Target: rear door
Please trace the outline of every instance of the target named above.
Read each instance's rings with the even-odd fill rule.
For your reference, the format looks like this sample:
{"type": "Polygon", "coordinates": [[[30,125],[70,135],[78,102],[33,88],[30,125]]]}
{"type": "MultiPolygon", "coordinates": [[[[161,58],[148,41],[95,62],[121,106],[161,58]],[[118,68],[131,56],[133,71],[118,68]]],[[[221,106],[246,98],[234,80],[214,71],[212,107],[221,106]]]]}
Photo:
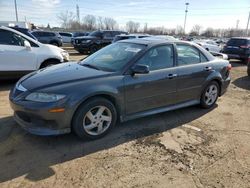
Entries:
{"type": "Polygon", "coordinates": [[[170,105],[176,103],[176,84],[177,84],[175,76],[176,74],[176,69],[174,66],[173,45],[166,45],[162,46],[159,46],[149,50],[141,59],[136,62],[136,64],[141,64],[149,66],[150,72],[147,74],[139,74],[132,76],[127,74],[124,79],[125,87],[126,114],[129,115],[140,112],[154,109],[170,105]]]}
{"type": "Polygon", "coordinates": [[[21,36],[20,35],[10,31],[0,29],[0,71],[6,71],[10,72],[15,71],[28,71],[35,70],[36,68],[37,57],[33,49],[29,50],[24,47],[24,42],[26,39],[21,36]]]}
{"type": "Polygon", "coordinates": [[[213,63],[208,61],[208,60],[200,50],[194,46],[187,44],[176,44],[177,51],[178,55],[177,62],[177,75],[178,73],[177,82],[177,101],[180,102],[186,102],[192,100],[197,100],[199,99],[201,94],[201,90],[207,78],[213,71],[213,63]]]}

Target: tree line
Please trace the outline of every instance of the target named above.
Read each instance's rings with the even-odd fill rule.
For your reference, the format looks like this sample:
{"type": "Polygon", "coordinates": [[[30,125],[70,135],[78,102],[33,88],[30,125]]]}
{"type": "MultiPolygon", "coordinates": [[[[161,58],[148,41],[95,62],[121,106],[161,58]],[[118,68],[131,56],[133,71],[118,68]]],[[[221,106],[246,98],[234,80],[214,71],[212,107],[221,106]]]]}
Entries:
{"type": "MultiPolygon", "coordinates": [[[[60,22],[62,28],[67,31],[91,31],[99,29],[111,30],[120,29],[128,31],[130,33],[145,33],[155,35],[166,35],[183,36],[185,35],[184,30],[182,26],[178,25],[174,28],[167,28],[163,26],[161,27],[149,27],[147,23],[142,26],[139,22],[131,21],[126,22],[125,28],[121,28],[115,19],[108,17],[104,17],[91,15],[87,15],[82,18],[82,20],[78,20],[73,12],[65,11],[67,12],[62,12],[58,15],[58,19],[60,22]]],[[[191,36],[214,37],[228,37],[241,36],[245,36],[245,30],[241,29],[232,28],[224,29],[214,29],[210,27],[204,29],[201,25],[195,24],[189,33],[185,33],[191,36]]]]}

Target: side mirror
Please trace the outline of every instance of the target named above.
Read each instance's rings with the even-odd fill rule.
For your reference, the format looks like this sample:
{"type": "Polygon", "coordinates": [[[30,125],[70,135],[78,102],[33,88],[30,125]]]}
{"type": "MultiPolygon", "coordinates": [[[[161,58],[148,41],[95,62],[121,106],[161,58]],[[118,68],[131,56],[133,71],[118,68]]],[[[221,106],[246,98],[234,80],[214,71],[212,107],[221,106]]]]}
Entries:
{"type": "Polygon", "coordinates": [[[149,73],[149,66],[145,65],[138,64],[134,66],[131,68],[131,70],[133,75],[136,74],[145,74],[149,73]]]}
{"type": "Polygon", "coordinates": [[[27,50],[31,50],[31,45],[28,41],[24,41],[24,46],[27,50]]]}
{"type": "Polygon", "coordinates": [[[211,52],[210,50],[210,52],[214,57],[225,60],[228,60],[228,55],[226,54],[215,52],[211,52]]]}

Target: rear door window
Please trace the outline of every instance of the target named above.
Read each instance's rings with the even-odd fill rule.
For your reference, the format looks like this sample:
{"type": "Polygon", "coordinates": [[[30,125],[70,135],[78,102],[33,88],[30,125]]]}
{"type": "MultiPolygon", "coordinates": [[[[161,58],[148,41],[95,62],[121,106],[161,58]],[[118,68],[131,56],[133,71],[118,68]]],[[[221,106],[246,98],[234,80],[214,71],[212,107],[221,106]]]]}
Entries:
{"type": "Polygon", "coordinates": [[[178,59],[178,66],[188,65],[201,63],[202,62],[206,62],[208,61],[206,57],[196,48],[192,46],[185,44],[177,44],[176,47],[177,47],[178,59]]]}

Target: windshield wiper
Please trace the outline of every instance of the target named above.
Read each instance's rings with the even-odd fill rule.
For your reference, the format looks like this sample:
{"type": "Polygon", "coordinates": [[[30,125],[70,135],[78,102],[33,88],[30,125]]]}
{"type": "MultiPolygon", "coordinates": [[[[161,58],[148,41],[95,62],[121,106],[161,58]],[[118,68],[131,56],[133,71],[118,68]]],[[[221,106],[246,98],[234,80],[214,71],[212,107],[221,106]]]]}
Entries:
{"type": "Polygon", "coordinates": [[[101,69],[91,64],[85,63],[81,65],[84,66],[94,69],[99,70],[101,69]]]}

